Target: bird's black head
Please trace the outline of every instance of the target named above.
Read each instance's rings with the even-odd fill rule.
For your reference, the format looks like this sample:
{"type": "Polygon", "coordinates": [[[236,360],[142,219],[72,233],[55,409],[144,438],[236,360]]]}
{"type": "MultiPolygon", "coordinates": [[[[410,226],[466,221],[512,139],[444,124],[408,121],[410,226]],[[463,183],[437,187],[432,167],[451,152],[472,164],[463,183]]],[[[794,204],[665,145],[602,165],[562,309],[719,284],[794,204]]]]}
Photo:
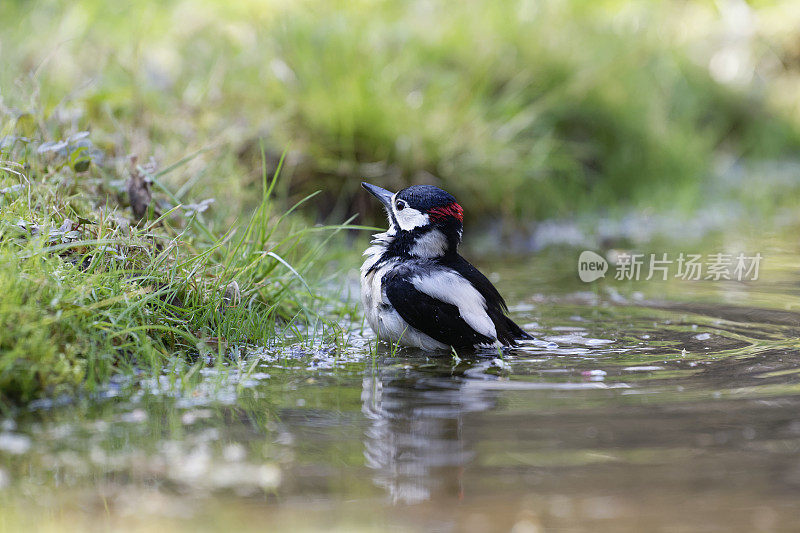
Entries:
{"type": "Polygon", "coordinates": [[[362,186],[381,201],[386,209],[390,224],[389,232],[394,238],[390,247],[399,255],[430,258],[440,257],[456,251],[461,238],[463,227],[463,210],[454,197],[440,188],[429,185],[417,185],[406,188],[394,194],[382,188],[363,182],[362,186]]]}

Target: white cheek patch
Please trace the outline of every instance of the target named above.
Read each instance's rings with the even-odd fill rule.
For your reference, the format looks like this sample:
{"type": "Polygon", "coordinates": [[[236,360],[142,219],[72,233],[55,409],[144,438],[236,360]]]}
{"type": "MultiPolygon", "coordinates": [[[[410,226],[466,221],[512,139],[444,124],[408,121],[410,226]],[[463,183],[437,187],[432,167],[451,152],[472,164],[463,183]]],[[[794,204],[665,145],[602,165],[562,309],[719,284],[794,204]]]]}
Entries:
{"type": "Polygon", "coordinates": [[[468,281],[453,271],[446,270],[436,272],[429,275],[417,275],[410,280],[416,289],[436,299],[456,306],[462,319],[477,332],[492,339],[496,339],[496,329],[494,323],[488,315],[486,309],[485,298],[468,281]]]}
{"type": "Polygon", "coordinates": [[[418,227],[428,225],[429,221],[429,217],[428,215],[410,207],[406,207],[405,209],[399,211],[395,209],[395,216],[397,219],[398,224],[403,231],[410,231],[418,227]]]}
{"type": "Polygon", "coordinates": [[[429,224],[429,215],[413,208],[407,207],[401,210],[397,210],[396,205],[396,193],[392,198],[392,210],[394,215],[401,230],[406,231],[410,231],[418,227],[424,226],[429,224]]]}

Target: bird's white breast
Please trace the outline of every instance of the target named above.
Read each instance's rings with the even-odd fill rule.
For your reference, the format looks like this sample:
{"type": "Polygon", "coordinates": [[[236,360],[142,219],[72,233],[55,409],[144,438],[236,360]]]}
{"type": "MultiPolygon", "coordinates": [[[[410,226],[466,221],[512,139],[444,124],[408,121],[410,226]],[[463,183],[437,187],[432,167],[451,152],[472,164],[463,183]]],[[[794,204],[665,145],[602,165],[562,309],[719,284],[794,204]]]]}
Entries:
{"type": "Polygon", "coordinates": [[[372,245],[364,253],[367,258],[361,268],[361,295],[366,319],[373,331],[381,338],[404,345],[417,347],[428,350],[443,350],[449,347],[409,325],[399,314],[390,303],[384,291],[383,282],[384,275],[392,269],[398,266],[397,260],[391,259],[373,269],[372,267],[379,261],[386,249],[386,243],[391,237],[385,233],[376,235],[372,245]]]}

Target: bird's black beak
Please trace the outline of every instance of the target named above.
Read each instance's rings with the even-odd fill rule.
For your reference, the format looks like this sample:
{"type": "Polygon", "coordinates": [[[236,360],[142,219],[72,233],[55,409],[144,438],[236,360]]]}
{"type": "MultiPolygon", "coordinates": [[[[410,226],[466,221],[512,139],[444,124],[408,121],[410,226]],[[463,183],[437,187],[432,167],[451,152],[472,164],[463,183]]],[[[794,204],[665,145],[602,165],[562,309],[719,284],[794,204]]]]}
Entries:
{"type": "Polygon", "coordinates": [[[391,203],[392,197],[394,193],[380,187],[364,182],[361,183],[362,187],[364,188],[381,201],[381,203],[386,207],[387,211],[391,213],[391,203]]]}

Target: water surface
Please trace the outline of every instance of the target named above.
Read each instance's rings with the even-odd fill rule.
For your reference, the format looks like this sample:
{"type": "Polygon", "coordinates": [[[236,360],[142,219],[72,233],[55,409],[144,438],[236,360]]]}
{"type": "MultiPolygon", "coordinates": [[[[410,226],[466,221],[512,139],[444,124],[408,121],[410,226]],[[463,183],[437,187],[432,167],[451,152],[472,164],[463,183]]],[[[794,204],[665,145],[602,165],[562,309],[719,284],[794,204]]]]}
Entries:
{"type": "Polygon", "coordinates": [[[792,531],[800,519],[800,291],[797,268],[800,256],[791,243],[767,253],[760,281],[748,283],[721,281],[615,282],[609,279],[583,285],[575,275],[576,250],[480,262],[508,298],[514,318],[538,340],[501,354],[437,358],[416,350],[377,347],[361,324],[347,324],[348,345],[288,341],[288,346],[252,349],[236,363],[202,369],[189,387],[169,374],[154,382],[116,383],[101,393],[76,402],[40,402],[2,422],[0,433],[0,529],[147,530],[382,529],[452,531],[792,531]]]}

